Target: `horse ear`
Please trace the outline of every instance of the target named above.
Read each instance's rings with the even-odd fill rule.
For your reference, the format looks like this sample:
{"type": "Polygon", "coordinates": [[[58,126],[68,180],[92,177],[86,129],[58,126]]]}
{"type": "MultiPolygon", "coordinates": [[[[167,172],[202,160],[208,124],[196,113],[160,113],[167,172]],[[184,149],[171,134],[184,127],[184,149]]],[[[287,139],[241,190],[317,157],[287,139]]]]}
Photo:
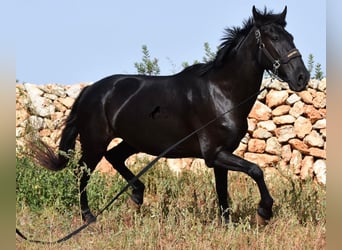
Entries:
{"type": "Polygon", "coordinates": [[[256,9],[254,4],[252,9],[253,17],[255,19],[257,19],[257,18],[259,14],[256,9]]]}
{"type": "Polygon", "coordinates": [[[285,20],[287,12],[287,7],[286,5],[283,11],[280,15],[280,19],[284,22],[285,22],[285,20]]]}
{"type": "Polygon", "coordinates": [[[256,9],[254,5],[253,6],[252,10],[253,16],[254,21],[256,25],[256,26],[260,26],[261,22],[260,14],[256,9]]]}

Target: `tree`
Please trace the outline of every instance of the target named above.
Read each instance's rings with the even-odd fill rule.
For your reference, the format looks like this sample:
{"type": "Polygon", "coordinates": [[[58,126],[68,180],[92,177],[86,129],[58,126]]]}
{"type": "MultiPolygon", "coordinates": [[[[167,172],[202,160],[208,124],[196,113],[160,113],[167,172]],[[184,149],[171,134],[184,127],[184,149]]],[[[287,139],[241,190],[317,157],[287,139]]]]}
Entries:
{"type": "MultiPolygon", "coordinates": [[[[205,42],[204,44],[204,48],[205,54],[202,58],[202,62],[205,63],[207,63],[214,60],[216,56],[216,53],[212,51],[208,42],[205,42]]],[[[182,63],[182,67],[185,68],[190,66],[190,64],[186,61],[182,63]]],[[[202,63],[199,60],[195,60],[192,64],[192,65],[202,63]]]]}
{"type": "MultiPolygon", "coordinates": [[[[182,63],[182,67],[185,68],[190,67],[188,66],[192,66],[187,62],[186,61],[182,63]]],[[[199,64],[200,62],[201,61],[195,60],[192,65],[199,64]]]]}
{"type": "Polygon", "coordinates": [[[314,65],[314,58],[313,54],[309,54],[308,59],[308,70],[310,74],[311,75],[314,65]]]}
{"type": "Polygon", "coordinates": [[[315,79],[322,80],[323,78],[323,73],[321,69],[321,64],[319,63],[317,63],[315,67],[315,79]]]}
{"type": "Polygon", "coordinates": [[[138,73],[140,74],[147,75],[159,75],[160,73],[160,69],[158,63],[158,59],[156,58],[151,59],[149,51],[146,45],[143,45],[142,48],[143,57],[142,58],[142,62],[138,63],[139,62],[134,63],[135,68],[136,68],[138,73]]]}
{"type": "Polygon", "coordinates": [[[205,54],[203,58],[202,59],[203,62],[206,63],[207,63],[214,60],[216,56],[216,53],[211,51],[211,49],[208,42],[205,42],[204,45],[205,54]]]}
{"type": "Polygon", "coordinates": [[[307,67],[309,72],[312,79],[316,79],[320,80],[324,77],[323,74],[320,63],[317,63],[315,66],[314,58],[313,54],[309,54],[308,60],[308,64],[307,67]],[[313,76],[313,69],[315,69],[315,73],[313,76]]]}

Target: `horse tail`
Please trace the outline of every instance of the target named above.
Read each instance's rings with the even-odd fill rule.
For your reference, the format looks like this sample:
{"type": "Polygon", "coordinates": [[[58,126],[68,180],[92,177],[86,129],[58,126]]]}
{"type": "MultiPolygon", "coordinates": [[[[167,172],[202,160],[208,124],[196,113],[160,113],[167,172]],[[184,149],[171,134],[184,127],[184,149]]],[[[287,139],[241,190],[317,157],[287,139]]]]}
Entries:
{"type": "Polygon", "coordinates": [[[78,97],[77,97],[65,122],[65,126],[62,132],[61,139],[59,145],[59,151],[56,155],[51,147],[44,142],[40,140],[36,143],[31,143],[30,147],[32,151],[31,150],[31,155],[38,164],[50,170],[54,171],[58,171],[63,169],[67,166],[70,157],[68,155],[69,151],[75,149],[76,139],[78,135],[77,120],[77,114],[79,103],[84,91],[87,87],[85,87],[80,93],[78,97]]]}

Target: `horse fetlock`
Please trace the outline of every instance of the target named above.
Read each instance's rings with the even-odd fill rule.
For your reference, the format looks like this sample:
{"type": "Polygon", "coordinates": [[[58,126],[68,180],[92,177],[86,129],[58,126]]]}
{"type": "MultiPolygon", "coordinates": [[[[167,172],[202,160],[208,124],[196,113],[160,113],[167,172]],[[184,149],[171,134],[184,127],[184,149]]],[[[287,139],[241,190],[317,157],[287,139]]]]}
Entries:
{"type": "Polygon", "coordinates": [[[82,219],[85,223],[89,224],[95,222],[96,222],[96,217],[93,215],[89,209],[82,211],[82,219]]]}
{"type": "Polygon", "coordinates": [[[222,212],[221,210],[221,214],[220,223],[224,225],[228,225],[229,223],[229,215],[230,217],[228,209],[222,212]]]}
{"type": "Polygon", "coordinates": [[[258,211],[257,212],[255,216],[255,221],[258,226],[264,226],[268,224],[269,220],[266,219],[260,215],[258,211]]]}
{"type": "Polygon", "coordinates": [[[257,214],[259,215],[266,220],[269,220],[273,215],[272,209],[271,207],[269,208],[259,207],[257,210],[257,214]]]}
{"type": "Polygon", "coordinates": [[[273,215],[272,209],[273,199],[271,205],[267,207],[263,207],[259,205],[259,208],[257,210],[256,217],[255,215],[256,224],[260,226],[264,226],[268,224],[269,221],[273,215]]]}

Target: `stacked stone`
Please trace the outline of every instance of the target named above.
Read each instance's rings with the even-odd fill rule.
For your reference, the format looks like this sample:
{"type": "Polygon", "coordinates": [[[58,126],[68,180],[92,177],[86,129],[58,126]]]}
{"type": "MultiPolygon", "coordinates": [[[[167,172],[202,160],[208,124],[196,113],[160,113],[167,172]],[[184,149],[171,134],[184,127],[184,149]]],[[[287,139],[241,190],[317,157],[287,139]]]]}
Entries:
{"type": "MultiPolygon", "coordinates": [[[[243,139],[235,153],[267,169],[271,169],[275,166],[288,170],[302,179],[314,178],[320,183],[325,184],[326,171],[326,82],[324,78],[322,81],[310,80],[307,90],[297,93],[290,91],[287,84],[274,80],[259,96],[248,118],[248,132],[243,139]]],[[[38,132],[38,136],[52,147],[57,147],[64,121],[67,116],[74,101],[83,87],[88,84],[64,85],[51,84],[45,85],[37,85],[26,83],[16,86],[16,126],[17,148],[25,147],[24,137],[31,131],[38,132]]],[[[179,160],[173,159],[167,161],[171,168],[177,172],[185,168],[193,168],[193,159],[187,159],[179,160]]],[[[265,80],[262,84],[268,84],[270,80],[265,80]]],[[[198,161],[195,161],[197,167],[198,161]]]]}
{"type": "Polygon", "coordinates": [[[31,132],[37,133],[40,138],[52,147],[57,147],[63,122],[69,113],[74,100],[85,85],[85,84],[72,85],[70,86],[51,84],[45,85],[36,85],[28,83],[16,85],[16,128],[17,148],[25,146],[25,137],[31,132]]]}
{"type": "MultiPolygon", "coordinates": [[[[278,81],[274,81],[268,86],[267,90],[260,94],[248,118],[248,133],[242,141],[235,153],[263,167],[270,167],[275,166],[292,171],[295,175],[300,177],[301,179],[314,178],[320,183],[325,184],[326,180],[326,90],[326,83],[325,79],[321,81],[310,80],[308,89],[298,93],[291,91],[286,83],[282,83],[278,81]]],[[[269,81],[265,79],[264,84],[269,81]]]]}

